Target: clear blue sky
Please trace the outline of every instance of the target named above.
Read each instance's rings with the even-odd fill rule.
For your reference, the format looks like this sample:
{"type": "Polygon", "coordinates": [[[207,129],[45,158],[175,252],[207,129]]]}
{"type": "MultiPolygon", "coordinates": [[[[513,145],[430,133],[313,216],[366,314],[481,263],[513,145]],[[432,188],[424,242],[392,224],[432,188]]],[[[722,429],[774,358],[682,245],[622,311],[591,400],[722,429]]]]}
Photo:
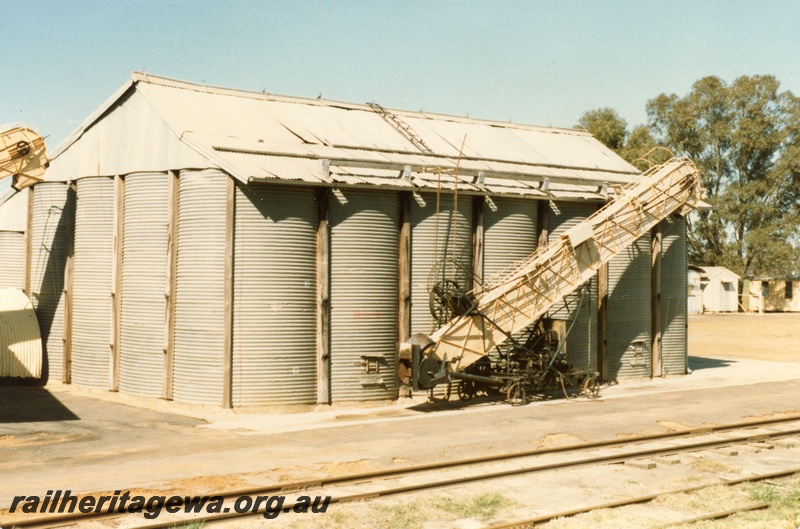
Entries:
{"type": "Polygon", "coordinates": [[[137,70],[189,81],[283,94],[358,102],[375,101],[387,107],[430,111],[533,124],[572,127],[584,111],[607,106],[616,109],[631,127],[646,122],[645,102],[662,92],[684,95],[698,78],[714,74],[730,82],[740,75],[774,74],[784,89],[800,95],[800,2],[754,1],[713,2],[709,1],[383,1],[107,0],[36,0],[24,3],[7,1],[0,5],[0,36],[3,52],[0,80],[0,124],[25,121],[47,136],[51,151],[137,70]]]}

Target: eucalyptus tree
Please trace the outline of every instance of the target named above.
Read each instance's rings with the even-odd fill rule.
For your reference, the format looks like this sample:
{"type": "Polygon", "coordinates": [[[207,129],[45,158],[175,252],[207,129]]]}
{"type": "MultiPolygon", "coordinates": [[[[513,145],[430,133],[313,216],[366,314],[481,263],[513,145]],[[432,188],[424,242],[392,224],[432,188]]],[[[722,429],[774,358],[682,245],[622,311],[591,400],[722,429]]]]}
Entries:
{"type": "Polygon", "coordinates": [[[654,139],[679,154],[692,158],[698,166],[713,210],[690,216],[689,259],[698,264],[726,266],[743,276],[747,274],[783,274],[792,272],[798,257],[800,206],[800,100],[790,92],[781,92],[779,82],[772,75],[741,76],[729,85],[713,75],[698,80],[686,96],[661,94],[647,103],[648,125],[654,139]]]}

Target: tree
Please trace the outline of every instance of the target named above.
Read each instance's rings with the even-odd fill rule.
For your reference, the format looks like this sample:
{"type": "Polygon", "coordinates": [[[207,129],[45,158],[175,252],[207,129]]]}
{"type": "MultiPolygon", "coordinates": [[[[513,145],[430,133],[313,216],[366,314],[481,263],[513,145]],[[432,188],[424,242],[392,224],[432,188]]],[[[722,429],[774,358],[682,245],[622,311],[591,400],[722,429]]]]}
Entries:
{"type": "Polygon", "coordinates": [[[729,86],[719,78],[711,76],[698,80],[686,96],[661,94],[647,103],[647,111],[650,130],[656,141],[671,148],[676,154],[692,158],[700,170],[702,183],[708,193],[708,201],[715,210],[690,216],[689,254],[692,261],[698,264],[726,266],[743,276],[749,274],[783,274],[791,272],[798,257],[800,206],[800,100],[789,92],[779,92],[779,82],[772,76],[742,76],[729,86]]]}
{"type": "Polygon", "coordinates": [[[585,112],[579,120],[577,127],[589,132],[597,139],[611,149],[617,152],[623,147],[627,134],[627,123],[619,115],[616,111],[610,108],[602,108],[585,112]]]}
{"type": "Polygon", "coordinates": [[[645,171],[654,165],[666,162],[671,156],[670,150],[660,146],[652,134],[649,127],[645,125],[640,125],[631,132],[624,146],[617,152],[621,157],[642,171],[645,171]]]}

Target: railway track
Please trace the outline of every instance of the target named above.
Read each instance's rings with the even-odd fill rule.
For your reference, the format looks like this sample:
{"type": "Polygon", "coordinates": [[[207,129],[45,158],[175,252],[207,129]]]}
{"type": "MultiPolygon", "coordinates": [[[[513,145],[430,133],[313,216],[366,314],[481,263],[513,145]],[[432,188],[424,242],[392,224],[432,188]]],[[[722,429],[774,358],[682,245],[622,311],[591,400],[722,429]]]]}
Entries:
{"type": "MultiPolygon", "coordinates": [[[[547,523],[559,518],[566,518],[603,509],[612,509],[651,502],[657,498],[674,494],[686,494],[700,491],[723,484],[727,486],[786,477],[800,472],[800,466],[782,471],[748,476],[743,478],[688,487],[684,487],[660,491],[656,493],[622,500],[591,505],[581,508],[554,512],[549,514],[497,524],[485,527],[484,529],[523,529],[547,523]]],[[[737,508],[720,511],[706,515],[689,518],[675,522],[664,524],[659,527],[669,527],[697,521],[722,518],[744,511],[768,508],[769,504],[758,503],[753,505],[748,505],[737,508]]]]}
{"type": "MultiPolygon", "coordinates": [[[[765,443],[788,437],[800,436],[800,415],[759,421],[750,421],[724,425],[578,444],[434,463],[287,483],[279,483],[272,486],[215,492],[207,495],[224,497],[224,506],[212,514],[161,513],[156,519],[146,519],[140,514],[100,513],[23,516],[1,521],[0,525],[39,529],[80,526],[92,521],[95,527],[141,528],[156,529],[197,521],[209,523],[246,516],[265,516],[266,508],[250,501],[247,509],[235,503],[241,498],[281,496],[285,498],[277,514],[290,512],[309,496],[330,497],[329,504],[368,500],[439,488],[452,487],[480,481],[601,465],[609,465],[744,444],[765,443]]],[[[657,496],[677,492],[688,492],[690,488],[672,491],[662,491],[647,497],[624,500],[617,505],[606,504],[520,521],[498,527],[523,527],[544,522],[555,517],[572,515],[594,509],[650,501],[657,496]]],[[[741,481],[768,479],[800,472],[799,467],[759,477],[749,476],[741,481]]]]}

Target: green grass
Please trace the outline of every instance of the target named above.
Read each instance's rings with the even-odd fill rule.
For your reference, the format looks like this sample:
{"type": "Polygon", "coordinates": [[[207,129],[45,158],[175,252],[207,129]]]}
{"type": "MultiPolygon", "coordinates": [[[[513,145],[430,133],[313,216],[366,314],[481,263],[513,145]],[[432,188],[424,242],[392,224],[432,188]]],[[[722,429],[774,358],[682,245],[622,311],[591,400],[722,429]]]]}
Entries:
{"type": "Polygon", "coordinates": [[[177,525],[173,525],[171,529],[203,529],[205,526],[205,522],[199,521],[197,522],[191,522],[187,524],[177,525]]]}
{"type": "Polygon", "coordinates": [[[447,512],[469,518],[475,518],[485,521],[491,519],[502,509],[514,505],[513,501],[498,493],[486,493],[462,499],[454,499],[446,497],[440,498],[434,503],[434,507],[447,512]]]}

